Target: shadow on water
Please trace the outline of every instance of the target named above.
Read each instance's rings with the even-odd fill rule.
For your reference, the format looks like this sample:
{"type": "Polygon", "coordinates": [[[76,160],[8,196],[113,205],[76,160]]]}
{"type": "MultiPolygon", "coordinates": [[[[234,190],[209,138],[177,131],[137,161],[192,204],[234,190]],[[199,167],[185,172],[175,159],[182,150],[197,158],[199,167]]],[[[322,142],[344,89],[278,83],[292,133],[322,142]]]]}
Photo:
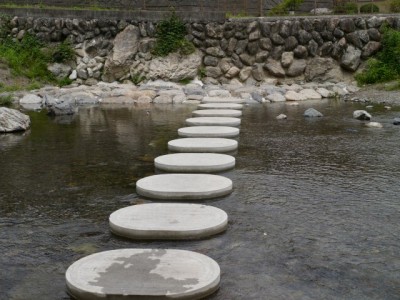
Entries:
{"type": "Polygon", "coordinates": [[[351,117],[353,110],[361,108],[359,104],[323,101],[302,103],[298,106],[275,104],[247,106],[244,110],[236,169],[224,174],[233,180],[235,188],[231,195],[205,202],[225,210],[230,218],[228,232],[213,238],[198,241],[172,242],[131,241],[114,237],[109,231],[107,219],[110,213],[122,207],[150,201],[135,195],[134,183],[142,177],[155,174],[153,158],[168,153],[167,141],[177,138],[177,131],[195,108],[191,106],[159,106],[148,108],[112,107],[83,107],[75,118],[54,120],[41,113],[32,113],[33,129],[22,135],[0,136],[0,252],[0,268],[7,271],[0,274],[0,299],[69,299],[65,289],[64,272],[73,261],[94,252],[122,248],[172,248],[196,251],[212,257],[220,264],[222,272],[221,289],[209,299],[396,299],[400,297],[400,187],[398,177],[400,166],[400,130],[390,123],[396,112],[373,110],[374,120],[384,124],[384,129],[370,129],[351,117]],[[316,120],[305,120],[301,114],[311,105],[326,116],[316,120]],[[288,115],[288,119],[279,121],[274,118],[281,113],[288,115]]]}

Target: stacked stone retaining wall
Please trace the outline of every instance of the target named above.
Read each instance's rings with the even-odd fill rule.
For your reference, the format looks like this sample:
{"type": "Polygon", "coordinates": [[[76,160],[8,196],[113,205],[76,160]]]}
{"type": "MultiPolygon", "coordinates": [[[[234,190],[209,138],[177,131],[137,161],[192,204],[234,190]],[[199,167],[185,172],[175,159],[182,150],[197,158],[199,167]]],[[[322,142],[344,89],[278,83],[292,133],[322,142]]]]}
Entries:
{"type": "MultiPolygon", "coordinates": [[[[233,19],[214,22],[210,21],[187,21],[188,38],[198,48],[197,55],[200,59],[194,60],[201,76],[210,81],[223,83],[236,78],[244,82],[250,80],[258,83],[269,78],[277,78],[282,80],[323,81],[329,80],[337,81],[355,72],[363,61],[377,53],[381,46],[382,31],[381,26],[385,23],[396,29],[400,29],[400,16],[352,16],[348,17],[261,18],[253,19],[233,19]]],[[[28,32],[48,42],[60,42],[67,39],[76,47],[79,57],[76,65],[78,78],[86,80],[91,78],[108,81],[129,79],[133,77],[144,79],[156,79],[151,70],[152,62],[158,59],[152,55],[151,50],[155,42],[154,38],[157,21],[141,21],[137,20],[50,18],[15,17],[11,20],[12,36],[20,38],[28,32]],[[117,50],[124,53],[124,65],[116,66],[113,60],[115,56],[115,39],[117,35],[123,35],[123,39],[133,39],[129,50],[117,50]]],[[[174,80],[186,79],[178,77],[174,80]]]]}

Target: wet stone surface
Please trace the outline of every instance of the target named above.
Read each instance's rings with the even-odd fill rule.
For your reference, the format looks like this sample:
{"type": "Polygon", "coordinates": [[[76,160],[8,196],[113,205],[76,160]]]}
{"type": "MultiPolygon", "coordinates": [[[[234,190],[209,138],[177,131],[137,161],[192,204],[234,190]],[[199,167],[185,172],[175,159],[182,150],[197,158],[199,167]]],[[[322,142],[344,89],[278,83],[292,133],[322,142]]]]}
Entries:
{"type": "MultiPolygon", "coordinates": [[[[366,108],[364,104],[320,101],[305,101],[294,107],[283,103],[247,106],[244,113],[235,170],[225,173],[235,184],[234,193],[205,203],[227,211],[230,221],[225,233],[209,239],[185,242],[185,249],[205,254],[217,261],[223,271],[220,290],[208,298],[213,300],[238,299],[384,299],[397,300],[399,295],[400,231],[398,224],[400,214],[398,174],[400,168],[399,127],[392,124],[399,111],[395,106],[389,111],[376,104],[370,111],[375,121],[384,124],[382,129],[367,128],[362,121],[353,119],[353,111],[366,108]],[[311,106],[324,114],[324,118],[305,119],[302,113],[311,106]],[[289,117],[283,122],[275,119],[281,112],[289,117]]],[[[75,261],[94,252],[123,248],[182,248],[181,242],[132,241],[119,238],[110,233],[107,219],[110,213],[125,206],[150,202],[136,194],[134,184],[138,179],[155,174],[153,158],[168,153],[167,142],[177,137],[177,131],[196,107],[162,106],[143,109],[123,108],[84,108],[74,118],[50,119],[45,114],[31,113],[32,129],[23,135],[0,136],[0,208],[0,268],[8,272],[0,272],[1,299],[69,299],[65,289],[65,270],[75,261]]]]}

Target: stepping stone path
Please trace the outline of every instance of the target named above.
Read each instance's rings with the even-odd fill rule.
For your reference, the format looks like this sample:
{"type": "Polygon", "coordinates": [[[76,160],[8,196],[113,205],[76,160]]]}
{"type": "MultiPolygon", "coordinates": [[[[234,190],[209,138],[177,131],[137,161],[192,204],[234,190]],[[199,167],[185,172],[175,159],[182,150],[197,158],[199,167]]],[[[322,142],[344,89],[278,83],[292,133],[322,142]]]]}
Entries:
{"type": "Polygon", "coordinates": [[[202,101],[204,103],[236,103],[241,104],[246,102],[245,100],[241,98],[227,97],[204,97],[202,101]]]}
{"type": "Polygon", "coordinates": [[[232,103],[207,103],[203,104],[199,104],[197,108],[200,109],[230,109],[241,110],[243,109],[243,105],[242,104],[232,103]]]}
{"type": "Polygon", "coordinates": [[[66,273],[67,290],[76,299],[193,299],[199,299],[207,296],[218,290],[220,279],[220,269],[217,263],[205,255],[189,251],[164,249],[122,249],[102,252],[90,255],[77,261],[70,266],[66,273]]]}
{"type": "Polygon", "coordinates": [[[145,177],[136,182],[136,191],[139,195],[155,199],[167,200],[194,199],[210,199],[226,195],[232,193],[232,181],[225,177],[216,175],[204,174],[162,174],[145,177]]]}
{"type": "Polygon", "coordinates": [[[194,118],[190,118],[186,120],[186,124],[189,126],[231,126],[235,127],[240,125],[242,121],[238,118],[228,117],[196,117],[194,118]]]}
{"type": "Polygon", "coordinates": [[[168,148],[170,151],[192,153],[197,153],[201,152],[208,153],[222,153],[234,151],[238,148],[238,144],[235,140],[223,138],[181,138],[183,139],[178,139],[168,142],[168,148]]]}
{"type": "MultiPolygon", "coordinates": [[[[189,251],[162,249],[121,249],[97,253],[83,258],[70,265],[66,273],[67,288],[72,297],[80,299],[102,299],[106,298],[119,299],[201,299],[210,295],[218,289],[220,281],[220,269],[217,263],[205,255],[189,251]]],[[[186,124],[191,127],[180,128],[177,133],[184,138],[173,140],[168,143],[169,150],[183,153],[169,154],[155,158],[155,167],[161,170],[175,173],[149,176],[141,179],[136,183],[136,193],[147,198],[166,200],[201,200],[225,196],[232,192],[233,185],[231,180],[222,176],[198,173],[225,171],[235,166],[235,157],[217,153],[237,150],[238,142],[228,138],[237,137],[239,133],[240,119],[243,99],[231,97],[204,97],[203,102],[193,114],[194,118],[187,119],[186,124]],[[186,174],[175,174],[180,171],[186,174]]],[[[226,213],[218,208],[196,204],[174,203],[152,203],[128,207],[118,210],[110,215],[109,223],[112,232],[123,237],[134,239],[195,239],[208,237],[223,232],[227,228],[228,218],[226,213]]]]}
{"type": "Polygon", "coordinates": [[[225,171],[234,168],[235,164],[235,158],[229,155],[222,154],[208,153],[178,153],[176,154],[171,154],[160,156],[155,159],[155,167],[163,171],[172,172],[180,172],[203,173],[209,173],[225,171]]]}
{"type": "Polygon", "coordinates": [[[199,110],[193,111],[192,115],[195,117],[240,117],[242,116],[242,112],[240,110],[226,109],[211,109],[207,110],[199,110]]]}
{"type": "Polygon", "coordinates": [[[190,127],[186,127],[178,129],[178,135],[182,137],[213,138],[233,138],[238,136],[240,132],[239,128],[234,127],[220,126],[192,126],[190,127]]]}
{"type": "Polygon", "coordinates": [[[114,234],[133,239],[171,239],[175,240],[184,239],[196,239],[206,237],[220,233],[226,230],[228,222],[228,215],[222,210],[214,207],[196,204],[166,203],[149,203],[151,204],[136,205],[120,209],[110,215],[109,221],[111,230],[114,234]]]}

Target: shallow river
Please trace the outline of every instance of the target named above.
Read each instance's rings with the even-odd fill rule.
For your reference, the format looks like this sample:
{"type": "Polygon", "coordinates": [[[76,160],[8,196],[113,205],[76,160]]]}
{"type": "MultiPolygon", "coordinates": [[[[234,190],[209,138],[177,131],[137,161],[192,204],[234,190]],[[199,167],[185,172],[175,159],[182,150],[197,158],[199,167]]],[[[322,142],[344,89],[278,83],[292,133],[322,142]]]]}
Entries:
{"type": "Polygon", "coordinates": [[[44,113],[31,113],[33,125],[29,133],[14,135],[0,135],[0,299],[70,299],[65,291],[64,273],[70,264],[81,257],[99,251],[122,248],[177,248],[196,251],[210,256],[220,264],[222,275],[220,290],[208,299],[400,299],[400,128],[390,124],[393,118],[400,113],[379,107],[372,111],[375,120],[384,123],[384,129],[368,129],[361,122],[352,119],[352,111],[362,107],[359,103],[323,102],[303,102],[299,107],[285,104],[251,105],[244,109],[236,168],[224,174],[233,180],[235,190],[230,196],[204,202],[225,210],[230,218],[228,232],[206,240],[175,242],[135,242],[118,238],[109,232],[107,219],[110,213],[122,207],[148,201],[136,195],[134,184],[136,180],[154,173],[153,157],[167,153],[166,142],[174,138],[195,106],[159,106],[147,108],[111,107],[82,108],[75,118],[50,119],[44,113]],[[305,120],[301,114],[311,105],[326,116],[317,120],[305,120]],[[288,114],[289,120],[277,121],[274,117],[281,113],[288,114]]]}

